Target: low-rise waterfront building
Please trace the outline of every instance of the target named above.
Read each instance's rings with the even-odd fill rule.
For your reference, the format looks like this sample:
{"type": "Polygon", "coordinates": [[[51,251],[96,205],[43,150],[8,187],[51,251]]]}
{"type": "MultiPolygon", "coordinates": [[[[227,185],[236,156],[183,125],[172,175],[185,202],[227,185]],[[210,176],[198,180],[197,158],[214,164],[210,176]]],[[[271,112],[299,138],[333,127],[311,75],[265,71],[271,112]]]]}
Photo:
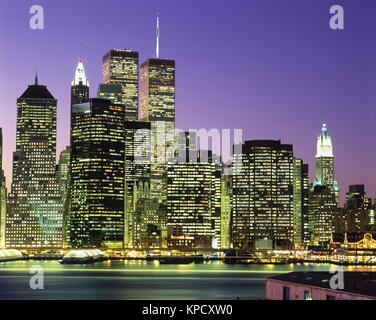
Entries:
{"type": "Polygon", "coordinates": [[[330,287],[331,279],[335,274],[328,272],[292,272],[268,278],[266,284],[266,298],[269,300],[376,300],[376,287],[374,283],[376,280],[376,272],[371,272],[364,273],[360,272],[343,272],[344,289],[334,289],[330,287]]]}

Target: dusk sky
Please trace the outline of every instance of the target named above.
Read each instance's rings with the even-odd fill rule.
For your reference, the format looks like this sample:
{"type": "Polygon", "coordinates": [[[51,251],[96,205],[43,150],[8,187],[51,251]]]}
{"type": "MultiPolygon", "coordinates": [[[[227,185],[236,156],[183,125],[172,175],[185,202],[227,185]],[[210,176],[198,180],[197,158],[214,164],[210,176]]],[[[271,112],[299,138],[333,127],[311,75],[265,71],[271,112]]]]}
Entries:
{"type": "Polygon", "coordinates": [[[198,128],[242,128],[244,140],[259,139],[281,139],[282,143],[293,143],[295,156],[300,157],[310,165],[310,181],[314,179],[314,163],[317,137],[323,122],[327,123],[329,134],[333,137],[335,160],[335,174],[343,200],[349,184],[364,184],[368,195],[376,198],[376,0],[349,1],[331,0],[234,0],[230,1],[212,0],[160,0],[137,1],[117,0],[98,1],[86,0],[44,1],[43,0],[2,1],[0,13],[0,125],[3,129],[4,141],[4,160],[8,186],[11,178],[12,156],[16,140],[16,100],[33,81],[37,69],[40,84],[46,85],[58,101],[58,153],[69,144],[70,86],[80,54],[80,40],[83,40],[82,56],[90,84],[90,96],[95,97],[101,77],[103,55],[112,48],[137,50],[140,55],[140,62],[155,55],[155,34],[156,12],[160,11],[160,57],[176,59],[176,127],[183,129],[198,128]],[[336,4],[342,4],[345,12],[345,30],[332,30],[329,26],[329,8],[336,4]],[[35,4],[43,6],[45,13],[45,30],[32,30],[29,26],[29,8],[35,4]]]}

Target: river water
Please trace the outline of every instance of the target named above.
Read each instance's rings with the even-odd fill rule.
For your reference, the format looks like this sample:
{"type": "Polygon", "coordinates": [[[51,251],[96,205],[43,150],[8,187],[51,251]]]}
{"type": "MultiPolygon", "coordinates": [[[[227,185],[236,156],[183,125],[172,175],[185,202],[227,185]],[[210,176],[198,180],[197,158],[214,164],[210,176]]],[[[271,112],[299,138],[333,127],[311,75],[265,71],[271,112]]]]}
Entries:
{"type": "MultiPolygon", "coordinates": [[[[294,271],[328,271],[337,267],[328,264],[272,265],[230,265],[214,261],[202,264],[176,265],[161,265],[156,262],[138,261],[108,261],[85,265],[62,265],[57,261],[15,261],[0,263],[0,299],[139,299],[143,300],[156,299],[258,299],[265,299],[265,281],[267,277],[294,271]],[[29,270],[34,266],[43,266],[44,278],[44,290],[30,290],[30,280],[33,275],[29,270]]],[[[347,269],[354,271],[376,271],[374,267],[353,267],[347,269]]]]}

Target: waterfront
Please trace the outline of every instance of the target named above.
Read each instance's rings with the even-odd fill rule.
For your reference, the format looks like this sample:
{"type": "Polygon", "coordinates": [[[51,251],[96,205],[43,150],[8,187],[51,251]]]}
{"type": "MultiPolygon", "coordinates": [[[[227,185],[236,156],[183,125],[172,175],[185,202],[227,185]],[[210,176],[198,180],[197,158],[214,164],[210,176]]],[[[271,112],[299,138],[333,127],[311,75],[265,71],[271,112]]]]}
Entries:
{"type": "MultiPolygon", "coordinates": [[[[293,271],[329,271],[337,266],[326,264],[250,265],[229,265],[218,262],[200,264],[178,265],[160,265],[156,262],[138,261],[108,261],[85,265],[62,265],[57,261],[35,261],[31,260],[0,263],[0,299],[146,299],[231,299],[265,299],[265,279],[270,276],[293,271]],[[29,289],[30,268],[35,265],[42,266],[44,270],[44,290],[33,290],[29,289]]],[[[347,267],[346,270],[359,271],[376,271],[376,267],[347,267]]]]}

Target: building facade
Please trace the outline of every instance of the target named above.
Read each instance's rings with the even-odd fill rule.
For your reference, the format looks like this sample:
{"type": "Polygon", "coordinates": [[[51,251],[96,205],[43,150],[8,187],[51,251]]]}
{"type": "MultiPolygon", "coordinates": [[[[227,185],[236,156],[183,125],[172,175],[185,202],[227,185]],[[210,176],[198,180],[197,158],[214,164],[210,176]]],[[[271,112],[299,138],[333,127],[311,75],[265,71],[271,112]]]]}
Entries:
{"type": "Polygon", "coordinates": [[[61,151],[59,159],[58,170],[58,183],[60,195],[62,200],[63,210],[63,248],[69,247],[70,239],[69,240],[70,232],[70,172],[70,161],[71,149],[69,145],[65,150],[61,151]]]}
{"type": "Polygon", "coordinates": [[[122,104],[123,98],[123,92],[122,85],[118,83],[100,83],[98,86],[97,97],[101,99],[105,99],[110,100],[114,103],[117,104],[122,104]]]}
{"type": "Polygon", "coordinates": [[[3,141],[2,128],[0,128],[0,248],[4,248],[5,246],[5,238],[6,216],[6,203],[7,197],[6,182],[5,175],[3,169],[2,163],[3,151],[3,141]]]}
{"type": "Polygon", "coordinates": [[[105,54],[103,58],[103,83],[111,83],[120,84],[122,88],[122,100],[121,104],[125,106],[125,119],[128,121],[137,121],[138,119],[139,82],[139,53],[131,50],[126,50],[114,49],[105,54]]]}
{"type": "Polygon", "coordinates": [[[314,184],[328,187],[335,195],[339,205],[339,191],[338,184],[334,177],[334,159],[332,137],[328,133],[326,124],[324,123],[321,130],[321,134],[317,138],[316,168],[316,175],[314,184]]]}
{"type": "Polygon", "coordinates": [[[123,247],[124,229],[124,174],[125,152],[125,113],[124,106],[113,104],[110,100],[90,99],[89,102],[72,106],[71,145],[71,162],[70,177],[71,181],[70,234],[70,246],[75,248],[84,247],[123,247]]]}
{"type": "Polygon", "coordinates": [[[16,248],[60,248],[62,244],[62,222],[63,218],[61,198],[57,181],[56,164],[56,117],[57,101],[51,94],[46,87],[38,84],[37,76],[34,85],[30,85],[17,101],[17,128],[16,151],[13,156],[13,179],[11,193],[9,197],[6,227],[6,246],[16,248]]]}
{"type": "Polygon", "coordinates": [[[230,230],[231,220],[232,196],[232,175],[226,175],[222,174],[221,181],[221,216],[220,221],[221,225],[220,248],[227,249],[231,247],[231,234],[230,230]]]}
{"type": "Polygon", "coordinates": [[[311,237],[311,243],[315,245],[319,244],[328,243],[332,234],[334,230],[334,226],[333,221],[335,212],[337,209],[337,200],[335,195],[330,188],[320,185],[316,185],[310,190],[309,195],[308,212],[309,210],[309,226],[311,237]]]}
{"type": "Polygon", "coordinates": [[[242,154],[234,154],[236,173],[233,177],[233,197],[231,234],[234,247],[248,251],[254,249],[256,240],[265,239],[272,240],[274,248],[291,248],[293,241],[293,150],[292,145],[283,144],[279,141],[269,140],[254,140],[245,142],[242,146],[242,154]],[[242,168],[237,168],[240,164],[242,168]]]}
{"type": "Polygon", "coordinates": [[[219,247],[221,243],[221,195],[222,187],[221,183],[222,177],[221,164],[214,155],[209,151],[196,151],[196,136],[194,132],[180,132],[177,137],[178,143],[178,156],[175,162],[169,161],[167,175],[167,230],[171,232],[167,234],[169,246],[172,248],[180,243],[185,247],[190,246],[200,246],[219,247]],[[189,243],[186,239],[190,239],[189,243]]]}
{"type": "Polygon", "coordinates": [[[154,148],[154,155],[151,170],[151,184],[152,196],[162,200],[166,200],[166,174],[167,150],[174,140],[175,118],[175,61],[164,59],[148,59],[141,64],[140,73],[140,120],[149,122],[151,123],[152,141],[154,148]]]}
{"type": "MultiPolygon", "coordinates": [[[[198,161],[195,163],[178,163],[169,165],[167,175],[167,227],[180,227],[182,233],[178,236],[189,236],[195,238],[206,238],[210,245],[214,235],[213,206],[213,165],[209,161],[203,162],[198,161]]],[[[168,233],[169,241],[173,242],[173,235],[168,233]]]]}
{"type": "Polygon", "coordinates": [[[335,223],[335,233],[361,233],[373,230],[374,223],[372,223],[373,216],[374,212],[371,198],[367,198],[364,188],[364,185],[349,185],[349,192],[346,193],[346,201],[343,208],[341,208],[336,211],[334,225],[335,223]]]}
{"type": "Polygon", "coordinates": [[[293,163],[293,219],[294,241],[295,248],[301,248],[309,244],[310,239],[309,228],[308,205],[309,179],[308,164],[303,163],[302,159],[294,158],[293,163]]]}
{"type": "MultiPolygon", "coordinates": [[[[138,122],[126,121],[125,126],[125,193],[124,240],[126,247],[138,247],[141,242],[134,239],[140,239],[137,235],[137,229],[136,225],[138,220],[134,217],[137,207],[137,203],[139,199],[150,198],[150,165],[151,161],[150,122],[138,122]]],[[[138,208],[138,213],[141,211],[138,208]]]]}

